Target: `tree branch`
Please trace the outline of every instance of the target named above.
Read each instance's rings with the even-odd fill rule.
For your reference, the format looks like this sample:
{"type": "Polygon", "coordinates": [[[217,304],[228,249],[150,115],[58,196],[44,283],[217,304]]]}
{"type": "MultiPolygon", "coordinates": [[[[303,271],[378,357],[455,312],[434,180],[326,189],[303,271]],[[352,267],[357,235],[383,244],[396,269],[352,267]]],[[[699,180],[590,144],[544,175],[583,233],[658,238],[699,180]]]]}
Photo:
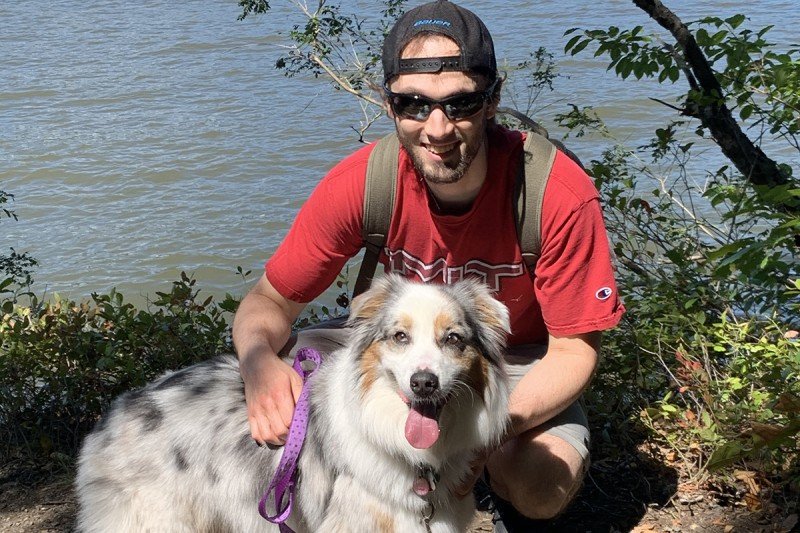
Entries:
{"type": "Polygon", "coordinates": [[[657,103],[661,104],[674,110],[680,112],[678,113],[684,114],[686,113],[686,109],[676,106],[660,99],[652,97],[648,98],[657,103]]]}
{"type": "MultiPolygon", "coordinates": [[[[752,184],[771,187],[786,184],[790,181],[790,177],[781,171],[780,167],[749,139],[739,126],[725,102],[722,88],[704,54],[686,25],[670,10],[658,0],[632,0],[635,5],[644,11],[660,25],[671,33],[681,48],[687,65],[699,86],[700,99],[695,102],[687,100],[686,111],[701,122],[709,131],[723,153],[752,184]]],[[[798,210],[788,205],[783,206],[791,211],[798,210]]]]}
{"type": "Polygon", "coordinates": [[[348,82],[340,77],[326,64],[315,54],[310,54],[309,58],[323,69],[330,78],[345,91],[367,102],[382,108],[383,103],[354,89],[348,82]]]}
{"type": "Polygon", "coordinates": [[[520,112],[515,109],[507,107],[498,107],[496,112],[503,114],[509,115],[513,117],[530,130],[538,134],[549,138],[549,135],[546,129],[537,122],[521,112],[520,112]]]}

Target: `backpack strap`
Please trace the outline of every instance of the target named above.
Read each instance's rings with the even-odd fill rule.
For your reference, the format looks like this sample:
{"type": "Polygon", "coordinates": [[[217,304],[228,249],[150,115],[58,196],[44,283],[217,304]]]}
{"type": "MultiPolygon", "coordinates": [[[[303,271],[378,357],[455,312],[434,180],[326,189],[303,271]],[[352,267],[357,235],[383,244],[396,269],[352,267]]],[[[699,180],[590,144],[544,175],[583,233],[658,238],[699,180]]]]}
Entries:
{"type": "Polygon", "coordinates": [[[393,211],[398,168],[398,154],[400,147],[396,132],[392,132],[377,141],[368,159],[365,184],[362,235],[365,246],[365,250],[353,293],[354,298],[369,288],[376,270],[379,256],[385,244],[393,211]]]}
{"type": "Polygon", "coordinates": [[[530,272],[534,271],[536,263],[541,253],[541,224],[542,204],[547,183],[557,151],[556,147],[548,138],[536,133],[528,132],[523,147],[523,156],[520,162],[514,190],[513,205],[518,237],[522,253],[522,257],[530,272]]]}

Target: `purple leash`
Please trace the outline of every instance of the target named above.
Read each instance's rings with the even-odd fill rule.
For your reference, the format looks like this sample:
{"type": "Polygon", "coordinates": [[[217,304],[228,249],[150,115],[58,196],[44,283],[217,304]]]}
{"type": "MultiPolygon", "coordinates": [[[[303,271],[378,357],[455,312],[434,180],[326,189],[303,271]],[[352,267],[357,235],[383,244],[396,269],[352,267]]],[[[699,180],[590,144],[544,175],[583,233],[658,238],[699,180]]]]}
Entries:
{"type": "Polygon", "coordinates": [[[259,503],[259,513],[268,521],[279,525],[281,533],[294,533],[292,529],[285,524],[291,513],[294,499],[294,492],[297,475],[297,462],[305,439],[308,422],[309,407],[308,400],[308,379],[319,366],[321,362],[321,354],[312,348],[304,347],[297,351],[293,368],[303,379],[304,385],[296,405],[291,422],[287,439],[280,462],[273,477],[259,503]],[[273,491],[276,510],[275,515],[270,516],[267,511],[266,505],[273,491]]]}

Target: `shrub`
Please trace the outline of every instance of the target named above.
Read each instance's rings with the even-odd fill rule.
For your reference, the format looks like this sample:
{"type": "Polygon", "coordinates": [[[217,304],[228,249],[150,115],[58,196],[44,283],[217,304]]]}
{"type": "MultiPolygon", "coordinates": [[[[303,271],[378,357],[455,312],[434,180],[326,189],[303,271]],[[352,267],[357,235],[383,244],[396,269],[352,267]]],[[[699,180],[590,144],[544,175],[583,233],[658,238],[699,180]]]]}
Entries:
{"type": "Polygon", "coordinates": [[[230,296],[218,304],[210,297],[200,302],[194,280],[182,272],[180,280],[173,283],[170,293],[159,293],[147,310],[138,310],[114,290],[106,295],[93,294],[91,301],[78,303],[56,297],[53,302],[38,303],[34,297],[31,306],[15,305],[11,311],[5,311],[0,322],[0,395],[3,399],[0,409],[0,447],[4,455],[20,449],[32,456],[46,457],[53,451],[70,455],[76,453],[81,438],[92,426],[113,398],[123,392],[140,386],[167,370],[184,366],[232,348],[226,315],[235,311],[238,302],[230,296]]]}
{"type": "Polygon", "coordinates": [[[590,169],[604,200],[607,225],[618,263],[618,282],[628,311],[620,327],[606,335],[605,358],[591,395],[593,407],[619,435],[628,426],[644,424],[651,442],[662,443],[671,456],[685,461],[681,471],[690,476],[735,463],[758,464],[758,470],[798,479],[800,474],[797,454],[799,398],[800,346],[796,339],[798,295],[796,252],[793,241],[798,214],[774,209],[767,195],[748,194],[739,177],[725,167],[702,182],[691,178],[691,143],[680,143],[669,129],[659,131],[651,143],[634,151],[620,147],[608,150],[600,161],[593,161],[590,169]],[[653,169],[675,168],[671,175],[653,169]]]}
{"type": "Polygon", "coordinates": [[[724,315],[721,320],[708,326],[690,330],[673,345],[665,345],[657,359],[670,384],[668,393],[642,411],[642,418],[661,440],[699,467],[719,468],[744,460],[757,463],[760,470],[773,474],[797,469],[796,436],[800,428],[800,347],[796,331],[783,329],[780,325],[770,321],[738,321],[730,315],[724,315]],[[693,451],[693,458],[686,455],[687,449],[693,451]]]}

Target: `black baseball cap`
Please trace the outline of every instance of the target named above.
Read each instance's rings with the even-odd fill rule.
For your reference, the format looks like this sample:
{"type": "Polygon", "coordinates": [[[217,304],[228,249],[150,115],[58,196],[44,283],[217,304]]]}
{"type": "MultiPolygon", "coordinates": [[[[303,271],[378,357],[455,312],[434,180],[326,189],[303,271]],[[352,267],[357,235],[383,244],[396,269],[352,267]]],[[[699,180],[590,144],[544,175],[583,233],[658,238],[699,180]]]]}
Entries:
{"type": "Polygon", "coordinates": [[[382,58],[384,73],[384,83],[389,83],[396,75],[407,73],[428,73],[444,71],[458,71],[471,72],[483,75],[492,80],[497,77],[497,67],[492,38],[484,23],[472,12],[447,0],[437,0],[412,9],[402,15],[387,35],[383,45],[382,58]],[[401,59],[400,55],[404,48],[416,35],[427,32],[436,33],[449,37],[459,45],[460,56],[425,58],[401,59]]]}

